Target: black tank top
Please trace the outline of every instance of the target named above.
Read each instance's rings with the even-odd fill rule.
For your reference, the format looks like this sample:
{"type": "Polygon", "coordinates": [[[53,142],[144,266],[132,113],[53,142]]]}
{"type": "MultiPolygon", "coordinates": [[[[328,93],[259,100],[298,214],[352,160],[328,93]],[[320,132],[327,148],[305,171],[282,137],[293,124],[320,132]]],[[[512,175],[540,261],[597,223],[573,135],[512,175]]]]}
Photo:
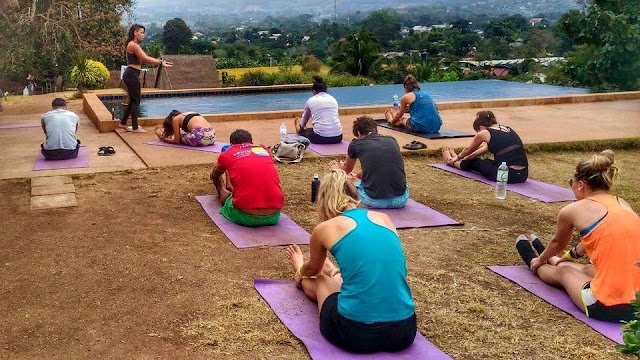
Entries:
{"type": "Polygon", "coordinates": [[[187,126],[191,119],[195,116],[200,116],[200,114],[196,113],[190,113],[184,117],[181,127],[183,131],[188,132],[189,132],[187,126]]]}
{"type": "Polygon", "coordinates": [[[142,61],[138,58],[136,54],[134,54],[130,53],[125,50],[126,56],[127,65],[132,65],[130,64],[137,65],[141,65],[142,63],[142,61]]]}
{"type": "Polygon", "coordinates": [[[488,150],[494,155],[494,161],[498,164],[506,162],[508,166],[523,166],[528,167],[528,160],[521,140],[515,131],[505,125],[497,125],[501,130],[491,128],[487,128],[491,136],[488,146],[488,150]]]}

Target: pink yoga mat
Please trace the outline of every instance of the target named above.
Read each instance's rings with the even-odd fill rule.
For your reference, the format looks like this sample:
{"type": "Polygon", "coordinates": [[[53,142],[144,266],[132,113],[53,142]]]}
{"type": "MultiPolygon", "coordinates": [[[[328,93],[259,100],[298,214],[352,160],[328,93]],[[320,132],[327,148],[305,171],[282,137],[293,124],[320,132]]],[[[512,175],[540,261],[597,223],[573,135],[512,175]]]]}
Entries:
{"type": "Polygon", "coordinates": [[[25,128],[29,128],[42,127],[41,123],[27,123],[21,124],[17,123],[19,124],[4,124],[0,125],[0,129],[12,129],[25,128]]]}
{"type": "Polygon", "coordinates": [[[263,246],[277,246],[293,244],[309,244],[310,234],[294,222],[285,214],[281,214],[278,224],[274,226],[269,226],[254,228],[246,227],[238,225],[229,221],[219,213],[221,206],[217,197],[211,196],[196,196],[196,199],[201,205],[207,214],[220,229],[231,241],[238,248],[243,248],[263,246]]]}
{"type": "Polygon", "coordinates": [[[313,151],[323,156],[328,155],[346,155],[348,150],[349,142],[343,141],[341,143],[333,144],[310,144],[308,148],[313,151]]]}
{"type": "Polygon", "coordinates": [[[45,170],[65,169],[74,168],[84,168],[89,167],[89,159],[88,150],[86,146],[80,146],[77,157],[73,159],[63,160],[46,160],[40,151],[33,168],[34,171],[45,170]]]}
{"type": "Polygon", "coordinates": [[[193,150],[207,152],[220,153],[222,148],[226,143],[221,142],[217,142],[213,145],[208,146],[194,147],[182,144],[172,144],[164,142],[159,140],[144,142],[144,144],[159,146],[171,147],[184,149],[189,150],[193,150]]]}
{"type": "MultiPolygon", "coordinates": [[[[542,182],[537,180],[528,179],[524,183],[516,184],[508,184],[507,190],[531,198],[547,203],[567,201],[572,201],[576,200],[574,195],[571,189],[552,184],[542,182]]],[[[495,186],[495,182],[487,179],[480,174],[474,172],[464,171],[441,163],[429,164],[430,166],[452,173],[484,183],[491,186],[495,186]]]]}
{"type": "Polygon", "coordinates": [[[397,229],[409,228],[432,227],[452,225],[462,225],[462,224],[451,218],[425,205],[419,203],[411,199],[409,199],[405,207],[398,209],[370,209],[387,214],[392,220],[397,229]]]}
{"type": "Polygon", "coordinates": [[[543,283],[541,279],[530,271],[527,267],[523,265],[517,266],[488,266],[490,270],[512,281],[547,302],[561,310],[571,315],[592,328],[596,331],[615,342],[622,344],[622,336],[620,328],[622,324],[601,321],[589,318],[581,311],[576,306],[565,291],[543,283]]]}
{"type": "Polygon", "coordinates": [[[381,360],[406,359],[410,360],[425,359],[432,360],[451,359],[448,355],[439,349],[418,332],[412,346],[400,352],[394,353],[380,353],[361,355],[346,352],[336,347],[324,339],[320,332],[317,304],[309,300],[300,289],[296,287],[293,281],[284,280],[255,279],[254,284],[256,289],[292,334],[304,343],[312,359],[317,360],[331,360],[364,359],[381,360]]]}

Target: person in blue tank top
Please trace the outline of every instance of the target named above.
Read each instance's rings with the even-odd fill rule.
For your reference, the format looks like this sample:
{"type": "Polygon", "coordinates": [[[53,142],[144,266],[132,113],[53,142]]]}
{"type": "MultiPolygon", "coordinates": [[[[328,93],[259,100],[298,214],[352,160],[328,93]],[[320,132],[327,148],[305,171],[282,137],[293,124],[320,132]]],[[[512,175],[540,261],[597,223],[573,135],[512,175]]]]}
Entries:
{"type": "Polygon", "coordinates": [[[318,196],[318,209],[321,222],[313,230],[310,242],[310,257],[306,262],[302,252],[297,245],[288,246],[285,253],[295,273],[295,281],[310,300],[317,301],[320,314],[320,331],[327,340],[339,348],[354,353],[397,352],[409,347],[413,342],[416,335],[417,327],[414,304],[409,286],[406,280],[407,272],[405,257],[395,226],[386,214],[359,208],[358,191],[348,178],[346,171],[335,169],[322,178],[318,196]],[[328,251],[336,258],[337,268],[327,257],[328,251]]]}
{"type": "Polygon", "coordinates": [[[438,133],[442,125],[442,120],[438,111],[434,99],[426,92],[421,90],[418,80],[412,75],[408,75],[404,81],[404,87],[406,94],[401,98],[399,110],[395,113],[390,107],[385,111],[385,117],[390,125],[407,128],[410,132],[419,133],[438,133]],[[410,118],[403,118],[407,107],[409,108],[410,118]]]}

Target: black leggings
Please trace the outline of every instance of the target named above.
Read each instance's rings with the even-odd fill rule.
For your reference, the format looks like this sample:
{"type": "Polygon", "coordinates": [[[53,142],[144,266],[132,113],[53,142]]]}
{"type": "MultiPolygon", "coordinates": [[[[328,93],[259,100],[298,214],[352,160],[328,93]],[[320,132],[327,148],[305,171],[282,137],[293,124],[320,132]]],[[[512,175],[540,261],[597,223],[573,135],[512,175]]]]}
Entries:
{"type": "Polygon", "coordinates": [[[313,128],[307,128],[302,131],[298,134],[307,138],[311,143],[316,144],[336,144],[342,142],[343,137],[342,134],[332,137],[324,137],[317,134],[313,131],[313,128]]]}
{"type": "MultiPolygon", "coordinates": [[[[490,181],[496,181],[497,171],[500,164],[498,164],[491,160],[477,159],[470,160],[462,160],[460,164],[460,169],[467,171],[477,171],[490,181]]],[[[528,168],[525,167],[524,169],[520,170],[509,168],[508,183],[522,183],[526,181],[528,177],[528,168]]]]}
{"type": "Polygon", "coordinates": [[[132,120],[132,127],[134,130],[138,128],[138,122],[139,108],[141,100],[141,85],[139,79],[140,70],[131,67],[127,67],[123,75],[123,80],[126,85],[129,98],[129,102],[120,121],[122,125],[126,125],[127,119],[130,115],[132,120]]]}

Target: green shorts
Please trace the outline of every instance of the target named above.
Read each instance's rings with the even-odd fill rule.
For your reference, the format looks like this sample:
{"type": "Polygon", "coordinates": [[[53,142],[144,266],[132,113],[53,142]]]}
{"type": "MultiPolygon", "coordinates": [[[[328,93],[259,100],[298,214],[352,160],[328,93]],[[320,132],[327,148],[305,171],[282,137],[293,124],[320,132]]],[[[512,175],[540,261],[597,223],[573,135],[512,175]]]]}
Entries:
{"type": "Polygon", "coordinates": [[[230,221],[239,225],[250,227],[272,226],[277,224],[281,213],[280,211],[270,215],[266,215],[262,216],[249,214],[240,210],[235,208],[232,203],[232,196],[230,195],[226,200],[220,211],[223,216],[230,221]]]}

